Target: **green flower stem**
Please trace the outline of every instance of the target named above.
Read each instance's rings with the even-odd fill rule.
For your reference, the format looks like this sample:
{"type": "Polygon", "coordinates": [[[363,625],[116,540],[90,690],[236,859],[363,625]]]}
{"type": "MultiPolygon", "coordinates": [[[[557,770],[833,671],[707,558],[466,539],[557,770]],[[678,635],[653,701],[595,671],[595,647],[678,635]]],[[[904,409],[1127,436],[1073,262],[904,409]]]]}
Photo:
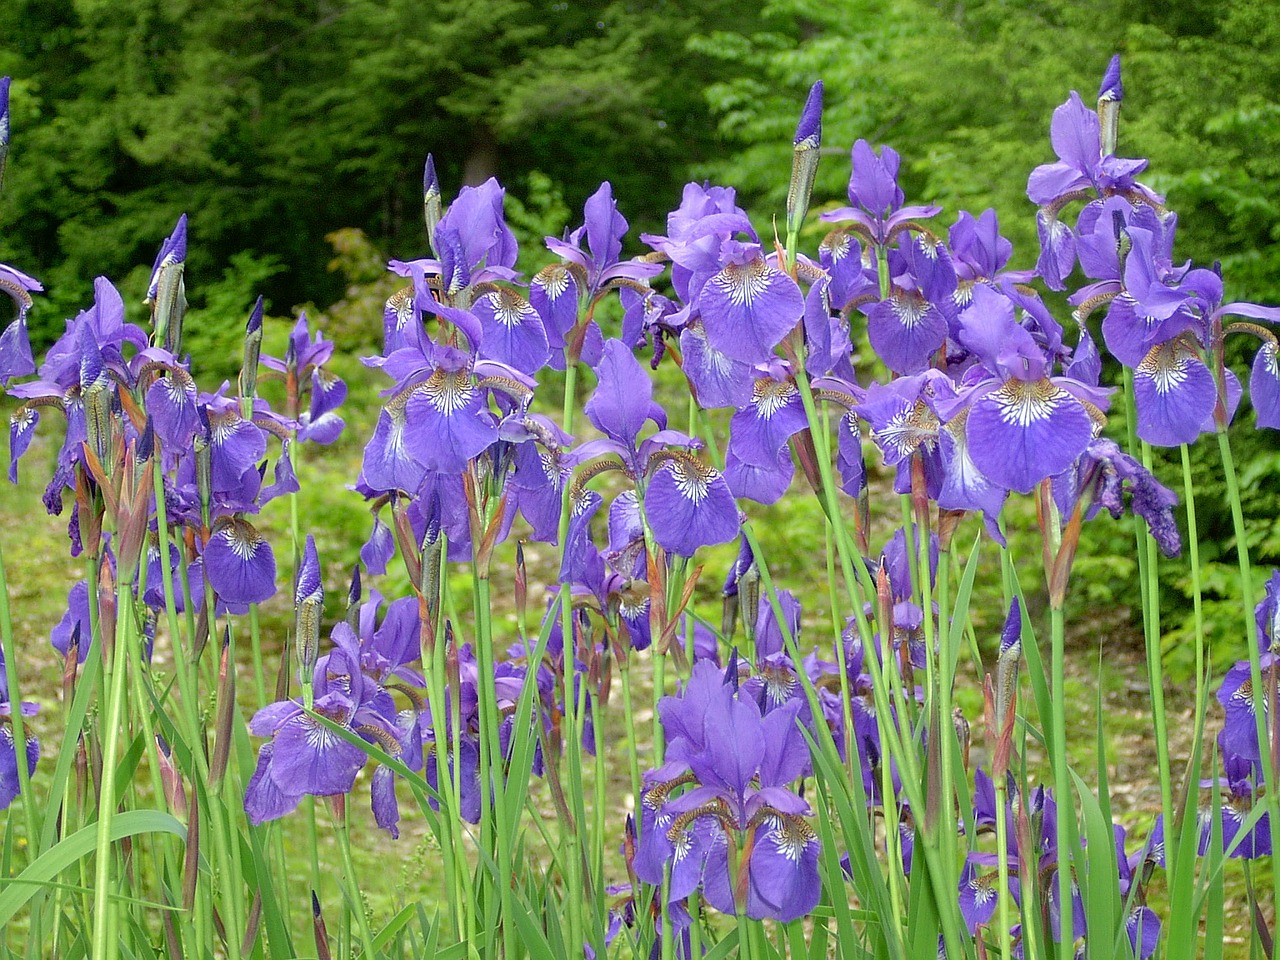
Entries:
{"type": "MultiPolygon", "coordinates": [[[[580,743],[575,741],[577,726],[577,708],[575,692],[575,664],[571,600],[569,584],[561,582],[558,593],[562,636],[562,689],[565,709],[562,723],[564,759],[572,796],[579,806],[581,801],[581,776],[580,743]]],[[[561,824],[562,842],[566,847],[568,920],[570,950],[577,949],[585,942],[581,892],[585,888],[582,873],[583,832],[585,827],[577,809],[572,830],[568,824],[561,824]]],[[[578,364],[566,351],[566,370],[562,410],[562,428],[572,435],[576,403],[578,364]]],[[[558,531],[558,542],[563,552],[567,539],[572,506],[570,484],[566,483],[562,492],[561,514],[558,531]]]]}
{"type": "MultiPolygon", "coordinates": [[[[456,778],[448,758],[457,754],[451,753],[447,722],[450,704],[446,692],[446,644],[444,640],[445,600],[448,578],[442,570],[435,597],[422,599],[425,603],[434,603],[434,646],[429,649],[425,638],[420,638],[419,647],[423,674],[426,680],[426,696],[430,710],[434,755],[431,761],[436,764],[438,793],[444,813],[439,820],[446,835],[439,838],[443,861],[443,881],[450,914],[459,942],[466,942],[471,928],[468,909],[473,901],[469,888],[470,874],[465,865],[464,843],[460,831],[460,804],[454,788],[456,778]]],[[[448,540],[442,533],[441,556],[447,556],[448,540]]],[[[422,613],[429,617],[429,608],[422,613]]]]}
{"type": "Polygon", "coordinates": [[[1007,801],[1007,778],[1001,773],[995,777],[997,853],[998,885],[998,941],[1002,960],[1012,957],[1011,948],[1011,924],[1008,859],[1008,831],[1007,818],[1005,814],[1007,801]]]}
{"type": "MultiPolygon", "coordinates": [[[[1147,595],[1150,599],[1151,610],[1144,620],[1147,637],[1147,664],[1160,787],[1163,821],[1169,831],[1168,836],[1179,836],[1181,824],[1175,819],[1170,752],[1168,748],[1167,718],[1164,699],[1163,666],[1163,654],[1161,642],[1159,564],[1157,544],[1144,523],[1140,526],[1146,531],[1142,545],[1146,553],[1147,595]]],[[[1170,889],[1175,889],[1175,875],[1182,866],[1174,855],[1166,857],[1166,873],[1170,889]]],[[[1151,446],[1143,441],[1141,445],[1143,466],[1150,472],[1152,468],[1151,446]]],[[[1166,845],[1166,849],[1178,850],[1177,845],[1166,845]]]]}
{"type": "Polygon", "coordinates": [[[130,603],[119,603],[117,607],[114,646],[109,657],[104,645],[99,644],[99,652],[104,658],[104,681],[108,694],[103,726],[103,765],[99,803],[94,889],[92,955],[95,960],[113,960],[118,954],[118,944],[111,937],[112,918],[117,907],[110,897],[113,853],[110,832],[116,805],[116,779],[121,730],[125,720],[124,714],[127,671],[130,658],[127,649],[135,641],[130,603]]]}
{"type": "Polygon", "coordinates": [[[641,792],[641,779],[632,694],[631,677],[631,651],[626,649],[619,661],[624,718],[624,722],[628,733],[626,740],[633,800],[638,810],[641,792]]]}
{"type": "Polygon", "coordinates": [[[1051,607],[1052,681],[1052,763],[1056,797],[1056,829],[1058,856],[1057,878],[1062,936],[1059,946],[1061,960],[1073,960],[1075,953],[1073,931],[1073,902],[1071,876],[1075,847],[1075,817],[1074,790],[1068,767],[1065,713],[1066,696],[1065,685],[1065,634],[1063,612],[1060,607],[1051,607]]]}
{"type": "Polygon", "coordinates": [[[374,939],[360,892],[351,852],[347,811],[346,796],[342,796],[337,801],[341,806],[341,812],[333,811],[333,823],[343,866],[345,887],[350,909],[355,912],[366,959],[374,957],[374,939]]]}
{"type": "Polygon", "coordinates": [[[269,703],[267,696],[264,663],[261,644],[261,636],[258,604],[254,603],[249,605],[249,618],[252,660],[255,684],[256,702],[256,707],[261,708],[269,703]]]}
{"type": "MultiPolygon", "coordinates": [[[[1228,499],[1231,506],[1238,561],[1241,605],[1245,628],[1256,729],[1262,764],[1263,784],[1276,784],[1276,768],[1272,750],[1266,748],[1270,741],[1265,709],[1257,709],[1258,702],[1266,705],[1260,659],[1259,641],[1255,616],[1255,599],[1247,535],[1237,473],[1227,431],[1221,428],[1217,433],[1220,457],[1227,486],[1228,499]]],[[[1267,790],[1262,794],[1272,824],[1280,823],[1280,790],[1267,790]]],[[[1280,890],[1280,857],[1272,856],[1271,863],[1273,889],[1280,890]]],[[[1280,718],[1272,717],[1272,724],[1280,724],[1280,718]]]]}
{"type": "Polygon", "coordinates": [[[605,751],[605,734],[608,717],[608,712],[597,696],[591,691],[594,751],[593,763],[594,769],[594,810],[592,860],[596,882],[592,886],[593,892],[599,897],[603,896],[604,861],[606,847],[608,782],[605,751]]]}
{"type": "Polygon", "coordinates": [[[502,928],[504,955],[509,958],[515,957],[515,913],[512,903],[512,879],[514,875],[510,833],[507,822],[505,759],[502,753],[499,733],[500,719],[498,714],[491,616],[492,605],[491,586],[487,569],[476,569],[474,591],[477,660],[480,680],[481,745],[488,758],[488,766],[481,765],[482,809],[492,812],[495,827],[498,868],[497,886],[502,909],[502,928]],[[488,782],[492,780],[492,806],[488,805],[488,782]]]}
{"type": "Polygon", "coordinates": [[[10,713],[19,789],[29,847],[33,852],[39,848],[40,826],[34,799],[31,794],[28,766],[25,761],[26,721],[22,714],[21,705],[20,663],[15,646],[2,549],[0,551],[0,649],[3,653],[6,668],[8,689],[7,694],[13,708],[10,713]]]}
{"type": "Polygon", "coordinates": [[[1189,448],[1184,443],[1180,448],[1182,468],[1184,500],[1188,531],[1188,549],[1193,605],[1193,621],[1196,647],[1195,652],[1195,717],[1202,716],[1206,680],[1205,671],[1205,641],[1202,606],[1203,596],[1199,555],[1198,525],[1189,448]]]}

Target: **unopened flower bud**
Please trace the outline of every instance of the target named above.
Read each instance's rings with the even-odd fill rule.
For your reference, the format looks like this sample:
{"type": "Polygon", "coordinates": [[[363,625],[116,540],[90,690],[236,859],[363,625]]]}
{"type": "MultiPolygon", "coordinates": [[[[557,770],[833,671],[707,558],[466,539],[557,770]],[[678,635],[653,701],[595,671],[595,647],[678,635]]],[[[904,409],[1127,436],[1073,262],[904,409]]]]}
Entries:
{"type": "Polygon", "coordinates": [[[815,180],[821,140],[821,118],[823,94],[823,84],[820,79],[811,88],[794,138],[793,167],[788,191],[786,209],[786,225],[788,234],[794,234],[798,232],[807,212],[815,180]]]}
{"type": "Polygon", "coordinates": [[[424,200],[424,218],[429,245],[434,253],[438,256],[435,245],[435,231],[442,215],[441,192],[435,168],[433,156],[429,153],[425,161],[423,186],[424,200]]]}
{"type": "Polygon", "coordinates": [[[1116,54],[1111,59],[1105,72],[1098,94],[1097,111],[1101,127],[1101,152],[1104,156],[1115,153],[1118,131],[1118,118],[1123,95],[1123,85],[1121,79],[1120,54],[1116,54]]]}
{"type": "Polygon", "coordinates": [[[184,212],[179,219],[172,234],[163,243],[155,261],[146,301],[152,305],[155,338],[174,356],[181,352],[182,323],[187,305],[185,294],[184,271],[187,248],[187,216],[184,212]]]}
{"type": "Polygon", "coordinates": [[[246,326],[242,367],[239,380],[240,396],[249,400],[249,409],[243,412],[246,417],[252,414],[252,399],[256,394],[256,388],[263,331],[263,298],[260,294],[256,301],[246,326]]]}
{"type": "Polygon", "coordinates": [[[296,655],[304,686],[309,685],[319,654],[319,642],[323,612],[324,594],[318,555],[313,536],[307,535],[302,562],[299,568],[295,594],[295,645],[296,655]]]}

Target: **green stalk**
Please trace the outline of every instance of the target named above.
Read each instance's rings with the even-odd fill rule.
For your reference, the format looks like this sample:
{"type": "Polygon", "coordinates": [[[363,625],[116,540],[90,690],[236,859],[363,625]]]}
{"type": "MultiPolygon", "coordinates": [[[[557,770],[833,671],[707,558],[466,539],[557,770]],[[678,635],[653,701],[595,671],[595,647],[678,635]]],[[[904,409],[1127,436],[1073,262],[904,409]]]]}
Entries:
{"type": "Polygon", "coordinates": [[[1202,716],[1205,681],[1205,642],[1202,607],[1202,589],[1196,508],[1189,449],[1184,443],[1180,448],[1182,466],[1184,498],[1188,529],[1188,547],[1193,604],[1193,619],[1196,648],[1195,652],[1196,662],[1195,717],[1202,716]]]}
{"type": "Polygon", "coordinates": [[[628,732],[626,739],[633,799],[636,804],[640,803],[641,787],[641,778],[635,726],[630,673],[630,652],[629,649],[619,661],[625,726],[628,732]]]}
{"type": "Polygon", "coordinates": [[[1052,761],[1056,798],[1056,827],[1058,858],[1057,877],[1059,901],[1061,940],[1059,946],[1059,956],[1064,960],[1073,960],[1075,953],[1073,931],[1073,904],[1071,874],[1074,857],[1074,792],[1067,762],[1067,745],[1065,715],[1065,634],[1062,608],[1055,606],[1051,608],[1052,680],[1052,761]]]}
{"type": "MultiPolygon", "coordinates": [[[[1217,433],[1220,456],[1227,486],[1228,499],[1231,506],[1238,561],[1242,613],[1245,624],[1256,730],[1262,763],[1263,783],[1274,785],[1276,773],[1272,750],[1268,748],[1269,734],[1265,709],[1258,709],[1256,704],[1265,697],[1256,622],[1254,614],[1255,603],[1249,550],[1240,494],[1238,477],[1227,431],[1223,427],[1217,433]]],[[[1267,790],[1262,794],[1272,823],[1280,823],[1280,790],[1267,790]]],[[[1280,858],[1272,856],[1271,863],[1273,889],[1280,890],[1280,858]]],[[[1273,718],[1272,723],[1280,723],[1280,719],[1273,718]]]]}
{"type": "MultiPolygon", "coordinates": [[[[559,596],[563,651],[561,677],[565,709],[562,729],[568,730],[568,736],[562,737],[565,764],[571,788],[579,801],[581,797],[581,770],[579,744],[574,742],[576,729],[575,664],[570,590],[568,583],[560,583],[559,596]]],[[[565,862],[568,867],[567,886],[569,941],[570,949],[578,949],[584,942],[583,929],[582,902],[578,892],[584,889],[581,875],[584,826],[575,809],[575,823],[572,832],[562,823],[562,840],[568,848],[565,862]]],[[[577,363],[566,351],[566,371],[562,411],[562,427],[566,433],[572,433],[575,410],[577,363]]],[[[571,512],[570,483],[566,483],[563,488],[558,542],[563,550],[566,543],[571,512]]]]}
{"type": "Polygon", "coordinates": [[[360,893],[351,852],[346,797],[336,798],[341,807],[341,813],[331,809],[334,828],[337,839],[343,866],[345,886],[350,908],[355,912],[362,942],[364,947],[363,957],[374,958],[374,939],[360,893]]]}
{"type": "Polygon", "coordinates": [[[998,933],[1001,959],[1006,960],[1012,957],[1011,948],[1011,926],[1008,858],[1007,791],[1007,777],[1001,772],[995,779],[998,886],[998,933]]]}
{"type": "Polygon", "coordinates": [[[28,766],[25,760],[26,722],[21,709],[20,663],[15,646],[3,556],[0,550],[0,648],[3,652],[6,668],[9,700],[13,707],[10,714],[15,750],[19,789],[30,851],[38,851],[40,831],[34,800],[31,794],[28,766]]]}
{"type": "Polygon", "coordinates": [[[118,945],[110,939],[111,918],[116,908],[110,899],[112,866],[112,847],[110,832],[116,805],[116,773],[121,731],[124,721],[124,703],[129,656],[126,648],[134,642],[131,602],[119,602],[117,606],[115,639],[112,655],[108,658],[103,649],[105,678],[108,694],[103,747],[103,763],[96,846],[92,949],[93,960],[110,960],[118,955],[118,945]]]}
{"type": "Polygon", "coordinates": [[[508,829],[505,796],[505,759],[502,753],[498,728],[500,724],[496,695],[491,612],[492,606],[491,587],[487,569],[476,569],[474,585],[477,657],[480,679],[481,750],[487,754],[488,764],[481,763],[482,804],[486,801],[490,792],[496,793],[490,806],[486,804],[482,809],[493,812],[499,872],[497,883],[502,912],[502,929],[504,954],[508,959],[515,956],[515,913],[512,903],[511,879],[514,875],[511,846],[511,836],[508,829]]]}
{"type": "Polygon", "coordinates": [[[252,659],[255,684],[255,692],[257,697],[256,706],[260,708],[268,704],[265,680],[264,662],[261,645],[261,637],[258,604],[254,603],[249,605],[249,617],[252,659]]]}
{"type": "MultiPolygon", "coordinates": [[[[1163,666],[1160,618],[1160,593],[1157,544],[1148,531],[1143,538],[1146,555],[1146,573],[1147,581],[1146,596],[1150,598],[1151,614],[1143,617],[1147,635],[1147,663],[1152,706],[1153,724],[1157,746],[1157,761],[1164,823],[1176,833],[1178,826],[1174,818],[1172,779],[1163,684],[1163,666]]],[[[1169,886],[1173,889],[1176,873],[1181,867],[1176,857],[1167,857],[1166,868],[1169,886]]],[[[1141,443],[1143,466],[1151,473],[1152,461],[1150,444],[1141,443]]]]}

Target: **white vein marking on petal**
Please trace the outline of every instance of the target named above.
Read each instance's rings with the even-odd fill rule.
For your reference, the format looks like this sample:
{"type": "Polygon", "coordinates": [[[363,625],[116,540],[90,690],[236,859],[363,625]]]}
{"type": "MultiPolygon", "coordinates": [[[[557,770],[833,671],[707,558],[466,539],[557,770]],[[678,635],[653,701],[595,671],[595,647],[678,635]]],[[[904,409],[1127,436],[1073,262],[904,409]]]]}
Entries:
{"type": "Polygon", "coordinates": [[[487,298],[490,302],[496,320],[505,327],[510,329],[519,325],[531,314],[536,318],[536,313],[528,302],[521,297],[509,291],[504,291],[500,293],[490,294],[487,298]]]}
{"type": "Polygon", "coordinates": [[[223,531],[222,535],[227,545],[237,557],[247,561],[253,559],[257,552],[258,548],[264,541],[249,524],[235,523],[223,531]]]}
{"type": "Polygon", "coordinates": [[[905,458],[922,446],[930,453],[937,445],[938,420],[924,401],[917,401],[913,408],[901,411],[893,416],[885,427],[873,432],[873,437],[905,458]]]}
{"type": "Polygon", "coordinates": [[[1263,370],[1273,377],[1280,379],[1280,344],[1274,343],[1266,343],[1260,348],[1263,370]]]}
{"type": "Polygon", "coordinates": [[[29,407],[20,410],[11,416],[11,425],[16,432],[20,434],[30,429],[36,421],[37,417],[35,410],[29,407]]]}
{"type": "Polygon", "coordinates": [[[796,386],[790,381],[781,381],[766,377],[756,380],[753,387],[752,402],[758,416],[765,420],[769,420],[779,410],[796,394],[796,386]]]}
{"type": "Polygon", "coordinates": [[[231,410],[221,413],[209,413],[212,442],[217,445],[223,444],[235,434],[243,421],[239,414],[231,410]]]}
{"type": "Polygon", "coordinates": [[[474,394],[474,389],[469,379],[465,374],[447,372],[438,368],[423,386],[423,391],[434,407],[446,416],[451,415],[464,407],[474,394]]]}
{"type": "Polygon", "coordinates": [[[831,235],[822,242],[821,247],[828,251],[833,263],[838,263],[850,254],[850,239],[848,234],[837,233],[831,235]]]}
{"type": "Polygon", "coordinates": [[[1003,422],[1025,428],[1036,422],[1049,419],[1067,396],[1066,392],[1055,386],[1047,378],[1032,382],[1016,380],[1007,380],[1002,387],[989,395],[996,404],[1003,422]]]}
{"type": "Polygon", "coordinates": [[[570,274],[563,266],[553,265],[544,269],[535,277],[533,282],[544,289],[549,299],[556,300],[567,290],[570,280],[570,274]]]}
{"type": "Polygon", "coordinates": [[[413,287],[406,287],[391,295],[386,302],[387,306],[391,308],[395,316],[395,329],[400,332],[413,320],[413,287]]]}
{"type": "Polygon", "coordinates": [[[918,325],[928,312],[929,305],[927,301],[917,293],[911,292],[905,292],[890,299],[891,308],[895,317],[902,326],[909,330],[918,325]]]}
{"type": "Polygon", "coordinates": [[[719,474],[711,468],[698,469],[700,465],[695,465],[682,460],[672,461],[671,468],[677,491],[686,499],[697,505],[708,495],[710,484],[719,474]]]}
{"type": "Polygon", "coordinates": [[[1191,357],[1184,351],[1171,346],[1161,345],[1150,352],[1137,368],[1137,375],[1150,379],[1159,395],[1166,395],[1178,389],[1188,380],[1191,364],[1191,357]]]}
{"type": "Polygon", "coordinates": [[[770,836],[776,851],[790,861],[798,863],[806,848],[817,838],[812,829],[802,818],[792,816],[770,816],[767,821],[770,831],[770,836]]]}
{"type": "Polygon", "coordinates": [[[725,267],[716,277],[714,282],[725,291],[732,303],[737,306],[750,306],[754,299],[767,289],[774,273],[760,257],[744,265],[731,264],[725,267]]]}

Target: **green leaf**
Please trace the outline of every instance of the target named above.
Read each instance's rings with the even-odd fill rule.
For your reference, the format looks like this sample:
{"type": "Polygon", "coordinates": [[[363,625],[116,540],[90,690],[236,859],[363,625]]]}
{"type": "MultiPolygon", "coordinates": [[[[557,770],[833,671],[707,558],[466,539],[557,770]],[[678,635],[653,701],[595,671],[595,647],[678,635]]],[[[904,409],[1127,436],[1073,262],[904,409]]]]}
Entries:
{"type": "MultiPolygon", "coordinates": [[[[62,871],[94,851],[98,834],[96,825],[90,825],[63,839],[33,861],[18,877],[4,881],[5,888],[0,895],[0,928],[4,927],[29,900],[62,871]]],[[[114,841],[145,833],[167,833],[186,839],[186,828],[170,814],[154,810],[124,811],[112,819],[110,837],[114,841]]]]}

